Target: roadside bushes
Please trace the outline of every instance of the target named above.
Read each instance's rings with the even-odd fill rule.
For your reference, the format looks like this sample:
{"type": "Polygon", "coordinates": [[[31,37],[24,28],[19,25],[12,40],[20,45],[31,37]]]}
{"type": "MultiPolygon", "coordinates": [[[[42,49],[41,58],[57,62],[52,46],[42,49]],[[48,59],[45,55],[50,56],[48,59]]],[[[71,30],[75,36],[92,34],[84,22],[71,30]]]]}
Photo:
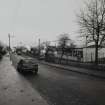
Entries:
{"type": "Polygon", "coordinates": [[[1,45],[0,48],[0,60],[1,60],[3,55],[2,54],[3,47],[1,45]]]}
{"type": "Polygon", "coordinates": [[[6,54],[6,50],[3,45],[0,45],[0,61],[5,54],[6,54]]]}

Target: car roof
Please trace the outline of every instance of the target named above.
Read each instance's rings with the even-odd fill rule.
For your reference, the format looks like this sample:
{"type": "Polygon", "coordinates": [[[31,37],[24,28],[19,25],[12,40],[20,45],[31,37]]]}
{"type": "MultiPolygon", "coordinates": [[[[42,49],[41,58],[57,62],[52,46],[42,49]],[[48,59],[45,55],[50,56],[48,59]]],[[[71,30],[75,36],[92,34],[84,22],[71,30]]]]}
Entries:
{"type": "Polygon", "coordinates": [[[35,61],[35,59],[31,58],[23,58],[23,60],[28,61],[35,61]]]}

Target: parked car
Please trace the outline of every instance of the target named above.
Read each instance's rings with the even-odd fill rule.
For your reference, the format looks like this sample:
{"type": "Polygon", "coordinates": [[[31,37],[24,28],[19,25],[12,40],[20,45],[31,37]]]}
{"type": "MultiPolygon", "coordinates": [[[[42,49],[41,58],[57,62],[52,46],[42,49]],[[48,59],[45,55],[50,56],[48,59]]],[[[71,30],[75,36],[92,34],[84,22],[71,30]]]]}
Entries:
{"type": "Polygon", "coordinates": [[[28,58],[23,58],[25,59],[21,59],[18,63],[17,66],[17,70],[20,72],[32,72],[36,74],[38,73],[38,65],[35,61],[34,59],[28,58]]]}

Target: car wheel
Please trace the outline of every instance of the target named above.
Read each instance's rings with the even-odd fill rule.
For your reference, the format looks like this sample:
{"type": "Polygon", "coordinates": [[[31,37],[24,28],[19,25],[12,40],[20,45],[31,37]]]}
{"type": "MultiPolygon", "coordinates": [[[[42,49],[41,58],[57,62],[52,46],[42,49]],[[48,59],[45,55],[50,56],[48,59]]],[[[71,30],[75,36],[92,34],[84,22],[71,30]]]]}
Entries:
{"type": "Polygon", "coordinates": [[[18,72],[21,72],[21,70],[19,66],[17,68],[18,72]]]}
{"type": "Polygon", "coordinates": [[[38,71],[33,71],[33,74],[37,75],[38,73],[38,71]]]}
{"type": "Polygon", "coordinates": [[[22,72],[22,68],[23,60],[20,60],[20,61],[17,66],[17,70],[20,72],[22,72]]]}

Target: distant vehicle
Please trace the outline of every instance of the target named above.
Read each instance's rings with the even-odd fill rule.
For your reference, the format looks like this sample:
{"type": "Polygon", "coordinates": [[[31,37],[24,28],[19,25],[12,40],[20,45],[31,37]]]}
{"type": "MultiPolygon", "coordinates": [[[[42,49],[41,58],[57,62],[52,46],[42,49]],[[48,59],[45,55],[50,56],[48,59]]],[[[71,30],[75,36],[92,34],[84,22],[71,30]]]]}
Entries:
{"type": "Polygon", "coordinates": [[[17,70],[20,72],[32,72],[36,74],[38,73],[38,65],[35,61],[34,59],[28,58],[23,58],[25,59],[21,59],[17,65],[17,70]]]}
{"type": "Polygon", "coordinates": [[[17,55],[21,55],[21,51],[20,53],[18,50],[17,55]]]}

